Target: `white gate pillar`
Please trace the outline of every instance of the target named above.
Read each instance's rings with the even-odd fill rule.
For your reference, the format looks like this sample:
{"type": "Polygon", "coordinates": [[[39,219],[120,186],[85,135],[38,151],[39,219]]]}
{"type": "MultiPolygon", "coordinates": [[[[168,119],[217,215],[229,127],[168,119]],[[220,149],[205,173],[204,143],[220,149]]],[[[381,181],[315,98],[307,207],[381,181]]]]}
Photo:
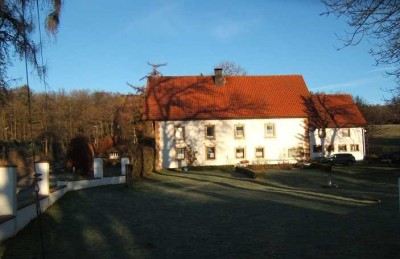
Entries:
{"type": "Polygon", "coordinates": [[[103,178],[103,158],[101,157],[95,157],[94,160],[94,168],[93,166],[94,172],[94,178],[103,178]]]}
{"type": "Polygon", "coordinates": [[[41,179],[42,180],[38,182],[39,190],[39,195],[42,195],[47,196],[50,194],[49,185],[49,162],[48,162],[42,161],[44,162],[35,162],[35,172],[41,176],[37,177],[41,179]]]}
{"type": "Polygon", "coordinates": [[[122,158],[121,159],[121,175],[126,175],[126,165],[129,164],[129,158],[124,157],[122,158]]]}
{"type": "Polygon", "coordinates": [[[17,179],[16,170],[16,166],[0,166],[0,216],[7,215],[11,215],[15,216],[17,209],[17,194],[16,189],[17,179]]]}

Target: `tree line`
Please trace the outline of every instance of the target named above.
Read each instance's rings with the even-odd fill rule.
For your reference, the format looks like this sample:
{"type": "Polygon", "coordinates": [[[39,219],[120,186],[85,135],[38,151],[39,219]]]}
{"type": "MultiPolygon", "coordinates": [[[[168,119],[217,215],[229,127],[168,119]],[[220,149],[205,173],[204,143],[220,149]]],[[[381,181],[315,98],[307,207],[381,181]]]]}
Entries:
{"type": "Polygon", "coordinates": [[[129,94],[109,93],[101,91],[77,90],[69,92],[64,91],[41,93],[31,93],[31,116],[29,112],[29,105],[27,97],[28,87],[22,86],[9,91],[7,103],[0,108],[0,139],[5,143],[22,143],[33,142],[40,147],[37,153],[51,156],[56,148],[60,153],[65,153],[72,139],[78,136],[85,137],[89,142],[96,144],[98,155],[104,155],[106,149],[111,147],[118,142],[131,141],[133,136],[141,135],[144,128],[139,126],[141,97],[139,95],[129,94]]]}
{"type": "MultiPolygon", "coordinates": [[[[87,137],[90,141],[100,140],[106,137],[110,137],[114,140],[122,140],[131,139],[134,135],[141,134],[141,130],[135,133],[135,128],[140,120],[140,112],[142,99],[141,95],[130,94],[110,93],[102,91],[76,90],[69,92],[62,90],[43,93],[31,93],[31,118],[29,118],[29,105],[27,95],[28,87],[22,86],[9,91],[7,103],[0,110],[0,139],[5,142],[9,141],[26,142],[32,140],[43,143],[43,152],[47,153],[50,148],[50,142],[55,140],[59,143],[62,150],[66,150],[68,144],[73,137],[80,135],[87,137]]],[[[395,108],[397,104],[390,102],[384,105],[371,105],[357,95],[355,101],[368,123],[372,125],[391,124],[400,124],[400,118],[395,108]]]]}
{"type": "Polygon", "coordinates": [[[362,98],[357,95],[354,99],[358,107],[366,120],[368,125],[375,125],[396,124],[400,124],[400,114],[399,110],[400,106],[399,103],[394,100],[387,101],[386,104],[380,105],[382,104],[369,104],[362,98]]]}

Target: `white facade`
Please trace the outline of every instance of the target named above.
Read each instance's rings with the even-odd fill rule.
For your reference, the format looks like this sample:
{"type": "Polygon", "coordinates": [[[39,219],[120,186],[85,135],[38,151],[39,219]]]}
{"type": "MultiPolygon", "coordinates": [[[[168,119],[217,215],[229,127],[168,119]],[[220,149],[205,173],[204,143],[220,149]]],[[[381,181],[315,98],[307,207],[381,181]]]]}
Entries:
{"type": "Polygon", "coordinates": [[[364,128],[359,127],[355,128],[326,128],[326,133],[324,138],[323,133],[320,138],[321,131],[318,130],[318,129],[313,132],[310,131],[310,156],[313,157],[323,156],[327,156],[338,153],[349,153],[353,154],[356,160],[363,160],[366,153],[365,150],[365,134],[364,128]]]}
{"type": "Polygon", "coordinates": [[[158,164],[163,168],[179,168],[186,165],[183,155],[183,148],[189,144],[196,152],[197,165],[235,165],[246,159],[249,163],[296,163],[294,149],[300,147],[304,149],[309,147],[306,144],[306,118],[290,118],[288,119],[254,119],[232,120],[205,120],[183,121],[165,121],[156,123],[157,127],[156,139],[158,150],[158,164]]]}

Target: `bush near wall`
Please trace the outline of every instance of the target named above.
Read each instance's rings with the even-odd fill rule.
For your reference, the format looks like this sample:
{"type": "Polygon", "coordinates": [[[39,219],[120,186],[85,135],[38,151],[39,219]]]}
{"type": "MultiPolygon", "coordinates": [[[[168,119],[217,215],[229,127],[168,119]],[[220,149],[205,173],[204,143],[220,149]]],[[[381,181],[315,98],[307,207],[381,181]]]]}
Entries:
{"type": "Polygon", "coordinates": [[[150,146],[140,145],[139,145],[135,147],[132,159],[132,166],[127,173],[128,173],[132,174],[132,178],[133,180],[138,179],[153,172],[154,168],[154,148],[150,146]]]}
{"type": "Polygon", "coordinates": [[[145,175],[147,175],[153,172],[154,170],[154,164],[155,160],[154,151],[155,153],[154,147],[148,146],[143,146],[143,169],[142,176],[145,175]]]}

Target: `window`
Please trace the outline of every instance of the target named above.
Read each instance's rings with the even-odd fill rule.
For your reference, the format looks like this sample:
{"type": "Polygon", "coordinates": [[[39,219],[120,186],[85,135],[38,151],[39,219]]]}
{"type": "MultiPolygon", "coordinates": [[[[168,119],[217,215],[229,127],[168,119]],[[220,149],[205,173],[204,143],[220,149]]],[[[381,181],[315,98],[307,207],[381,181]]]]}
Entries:
{"type": "Polygon", "coordinates": [[[245,134],[244,129],[244,125],[235,125],[235,138],[244,138],[245,134]]]}
{"type": "Polygon", "coordinates": [[[181,160],[185,159],[185,148],[176,148],[176,158],[177,160],[181,160]]]}
{"type": "Polygon", "coordinates": [[[257,147],[255,150],[255,157],[258,158],[264,158],[264,148],[262,147],[257,147]]]}
{"type": "Polygon", "coordinates": [[[342,131],[341,129],[342,137],[350,137],[350,129],[342,129],[342,131]]]}
{"type": "Polygon", "coordinates": [[[327,152],[334,152],[334,145],[332,144],[330,145],[326,145],[325,147],[327,152]]]}
{"type": "Polygon", "coordinates": [[[266,123],[264,126],[264,136],[268,138],[269,137],[275,137],[275,125],[272,123],[266,123]]]}
{"type": "Polygon", "coordinates": [[[356,152],[354,151],[359,151],[359,145],[357,144],[351,144],[350,147],[350,151],[356,152]]]}
{"type": "Polygon", "coordinates": [[[313,152],[315,153],[322,152],[322,146],[320,145],[313,145],[313,152]]]}
{"type": "Polygon", "coordinates": [[[178,126],[175,126],[175,139],[179,140],[183,140],[185,137],[185,130],[184,126],[180,125],[176,125],[178,126]]]}
{"type": "Polygon", "coordinates": [[[347,145],[345,144],[342,144],[338,145],[338,151],[341,152],[346,152],[347,150],[347,145]]]}
{"type": "Polygon", "coordinates": [[[239,148],[235,148],[235,157],[240,159],[245,158],[245,148],[241,148],[241,147],[239,148]]]}
{"type": "Polygon", "coordinates": [[[206,156],[207,160],[214,160],[215,158],[215,147],[206,147],[206,156]]]}
{"type": "Polygon", "coordinates": [[[206,125],[205,128],[205,137],[208,139],[214,139],[215,137],[215,125],[206,125]]]}

